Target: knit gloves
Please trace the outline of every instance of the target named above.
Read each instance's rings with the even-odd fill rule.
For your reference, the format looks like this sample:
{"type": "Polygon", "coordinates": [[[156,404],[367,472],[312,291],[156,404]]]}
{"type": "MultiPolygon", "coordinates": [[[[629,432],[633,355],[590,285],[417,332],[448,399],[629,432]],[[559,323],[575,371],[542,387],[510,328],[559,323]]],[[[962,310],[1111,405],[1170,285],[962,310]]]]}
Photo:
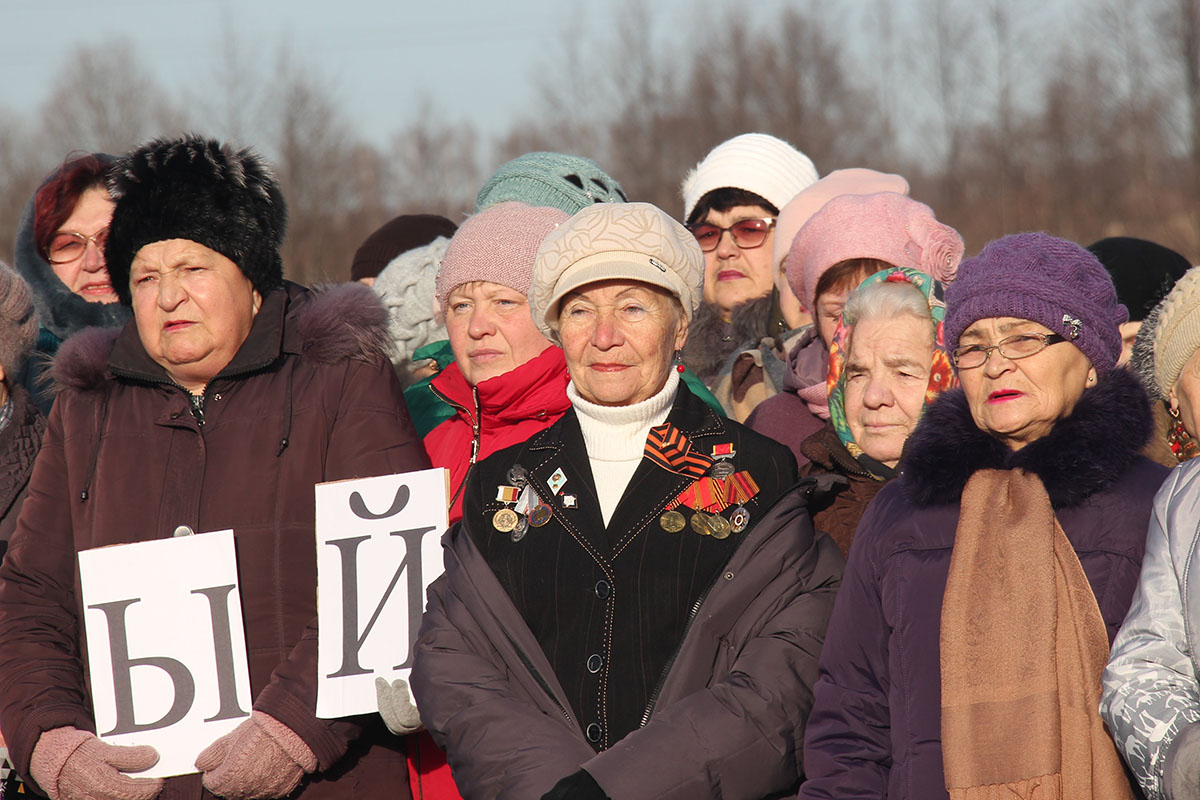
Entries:
{"type": "Polygon", "coordinates": [[[589,773],[583,768],[559,781],[551,790],[542,796],[541,800],[610,800],[604,791],[589,773]]]}
{"type": "Polygon", "coordinates": [[[412,700],[411,693],[406,682],[400,678],[389,684],[384,677],[376,677],[375,682],[379,712],[389,730],[396,735],[405,735],[417,732],[423,727],[416,707],[412,700]]]}
{"type": "Polygon", "coordinates": [[[316,756],[294,731],[268,714],[255,710],[249,718],[228,734],[218,739],[200,753],[195,762],[195,767],[203,773],[203,785],[212,793],[230,800],[249,800],[286,797],[296,788],[304,775],[314,771],[318,764],[316,756]]]}
{"type": "Polygon", "coordinates": [[[119,746],[103,742],[92,733],[68,726],[42,732],[35,745],[30,762],[30,775],[52,800],[152,800],[162,791],[163,781],[157,778],[135,778],[121,773],[146,770],[158,762],[159,755],[151,746],[119,746]]]}

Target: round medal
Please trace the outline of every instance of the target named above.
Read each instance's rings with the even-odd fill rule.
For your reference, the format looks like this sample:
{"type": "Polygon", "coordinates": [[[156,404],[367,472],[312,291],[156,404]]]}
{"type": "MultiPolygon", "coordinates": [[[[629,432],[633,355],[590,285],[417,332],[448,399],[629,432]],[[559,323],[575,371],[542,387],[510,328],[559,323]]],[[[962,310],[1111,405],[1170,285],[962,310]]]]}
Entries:
{"type": "Polygon", "coordinates": [[[749,512],[743,506],[739,505],[731,515],[730,520],[731,529],[733,533],[740,533],[744,531],[748,525],[750,520],[749,512]]]}
{"type": "Polygon", "coordinates": [[[725,517],[719,514],[712,514],[705,523],[711,536],[716,539],[721,540],[728,538],[731,532],[731,524],[725,517]]]}
{"type": "Polygon", "coordinates": [[[660,525],[665,532],[672,533],[677,533],[683,530],[685,526],[685,519],[683,515],[677,511],[669,510],[662,514],[660,518],[660,525]]]}
{"type": "Polygon", "coordinates": [[[543,503],[539,503],[529,512],[529,524],[535,527],[540,527],[548,523],[552,517],[552,511],[550,507],[543,503]]]}
{"type": "Polygon", "coordinates": [[[507,533],[512,531],[516,528],[519,518],[514,510],[507,508],[503,508],[495,512],[492,519],[493,527],[498,531],[507,533]]]}
{"type": "Polygon", "coordinates": [[[719,460],[709,470],[710,476],[719,480],[723,480],[732,475],[735,471],[733,464],[728,460],[719,460]]]}
{"type": "Polygon", "coordinates": [[[511,533],[511,538],[514,543],[519,541],[524,538],[529,528],[529,521],[528,517],[518,515],[518,521],[511,533]]]}
{"type": "Polygon", "coordinates": [[[706,523],[707,513],[698,510],[692,515],[690,524],[694,532],[706,536],[711,535],[706,523]]]}

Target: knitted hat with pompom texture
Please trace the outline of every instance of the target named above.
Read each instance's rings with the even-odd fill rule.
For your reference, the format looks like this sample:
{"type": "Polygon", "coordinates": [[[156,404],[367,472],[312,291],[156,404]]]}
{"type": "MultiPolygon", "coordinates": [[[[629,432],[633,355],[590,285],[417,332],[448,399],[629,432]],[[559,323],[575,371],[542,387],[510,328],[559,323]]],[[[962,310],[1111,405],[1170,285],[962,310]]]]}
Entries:
{"type": "Polygon", "coordinates": [[[817,170],[809,158],[786,142],[771,135],[759,133],[747,133],[732,138],[718,145],[689,172],[682,183],[681,192],[684,203],[683,221],[687,221],[698,203],[710,191],[725,188],[736,188],[756,194],[781,210],[796,194],[818,180],[817,170]]]}
{"type": "Polygon", "coordinates": [[[976,256],[961,263],[956,280],[946,288],[945,340],[948,350],[955,349],[963,332],[977,320],[996,317],[1010,317],[1034,321],[1059,334],[1085,354],[1101,377],[1114,369],[1123,347],[1119,326],[1129,318],[1126,308],[1118,302],[1112,279],[1095,255],[1076,243],[1043,233],[1020,233],[992,241],[976,256]]]}
{"type": "Polygon", "coordinates": [[[566,213],[556,208],[531,206],[521,202],[505,202],[487,209],[470,217],[459,227],[443,257],[436,276],[435,285],[438,308],[444,311],[449,293],[459,286],[476,281],[485,281],[506,286],[524,295],[529,294],[531,274],[538,248],[547,235],[569,217],[566,213]]]}

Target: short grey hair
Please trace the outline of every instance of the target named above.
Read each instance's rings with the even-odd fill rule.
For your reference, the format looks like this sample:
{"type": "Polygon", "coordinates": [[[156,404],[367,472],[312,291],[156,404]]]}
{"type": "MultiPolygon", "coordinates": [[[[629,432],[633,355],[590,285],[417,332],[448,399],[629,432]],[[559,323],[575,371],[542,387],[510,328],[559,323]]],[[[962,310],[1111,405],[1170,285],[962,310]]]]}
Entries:
{"type": "Polygon", "coordinates": [[[851,292],[843,310],[843,323],[847,326],[852,326],[865,320],[886,320],[906,315],[915,317],[932,324],[932,317],[927,299],[919,288],[908,282],[874,281],[851,292]]]}

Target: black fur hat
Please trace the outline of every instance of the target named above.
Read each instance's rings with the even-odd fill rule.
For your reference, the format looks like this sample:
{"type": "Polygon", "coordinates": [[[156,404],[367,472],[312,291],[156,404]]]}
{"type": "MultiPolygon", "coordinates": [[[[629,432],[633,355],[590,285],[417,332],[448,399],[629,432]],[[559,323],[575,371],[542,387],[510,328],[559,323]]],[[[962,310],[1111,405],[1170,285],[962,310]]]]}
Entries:
{"type": "Polygon", "coordinates": [[[129,280],[131,261],[144,245],[170,239],[188,239],[229,257],[262,295],[281,285],[284,276],[279,249],[285,236],[287,210],[279,185],[266,163],[250,149],[236,151],[228,145],[192,134],[174,139],[157,139],[140,146],[116,162],[110,172],[107,185],[116,205],[105,250],[106,262],[115,290],[124,304],[131,304],[129,280]]]}

